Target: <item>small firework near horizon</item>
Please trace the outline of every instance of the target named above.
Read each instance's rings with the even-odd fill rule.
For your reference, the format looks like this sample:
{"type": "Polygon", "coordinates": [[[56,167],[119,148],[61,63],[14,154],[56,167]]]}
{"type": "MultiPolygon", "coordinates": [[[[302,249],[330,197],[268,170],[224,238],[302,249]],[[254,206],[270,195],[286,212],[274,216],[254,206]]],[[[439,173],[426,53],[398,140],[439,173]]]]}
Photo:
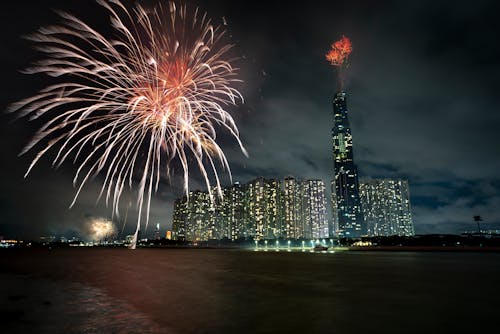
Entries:
{"type": "Polygon", "coordinates": [[[236,124],[226,108],[244,100],[234,84],[240,81],[232,59],[226,59],[233,45],[224,43],[224,29],[212,25],[207,15],[170,2],[149,9],[137,4],[130,10],[118,0],[96,0],[109,14],[115,37],[109,39],[70,13],[61,12],[61,25],[45,27],[28,37],[46,57],[26,70],[27,75],[40,73],[57,78],[58,82],[43,89],[36,95],[13,104],[9,110],[21,117],[48,119],[21,154],[41,146],[26,173],[25,178],[38,160],[50,150],[55,150],[56,154],[52,164],[57,168],[65,161],[72,160],[77,164],[77,169],[73,182],[77,189],[72,205],[73,206],[83,186],[94,176],[100,174],[104,179],[99,197],[105,196],[107,205],[111,201],[114,214],[119,215],[120,198],[125,187],[137,190],[138,217],[136,236],[144,214],[147,227],[153,190],[157,192],[162,174],[170,177],[172,161],[178,161],[183,169],[184,191],[188,194],[189,160],[193,160],[203,176],[209,192],[213,197],[209,179],[213,178],[220,192],[218,164],[231,175],[228,161],[216,140],[218,128],[224,129],[231,134],[246,156],[236,124]]]}
{"type": "Polygon", "coordinates": [[[117,232],[117,229],[115,225],[111,220],[105,218],[99,217],[91,218],[87,223],[86,230],[87,228],[87,235],[91,240],[96,241],[100,241],[106,238],[109,238],[115,236],[117,232]]]}

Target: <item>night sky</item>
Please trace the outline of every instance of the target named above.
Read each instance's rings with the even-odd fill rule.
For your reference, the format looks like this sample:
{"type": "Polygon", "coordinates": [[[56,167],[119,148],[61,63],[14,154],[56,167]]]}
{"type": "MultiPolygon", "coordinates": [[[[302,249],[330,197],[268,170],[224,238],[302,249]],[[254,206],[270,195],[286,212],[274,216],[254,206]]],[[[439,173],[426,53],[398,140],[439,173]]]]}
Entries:
{"type": "MultiPolygon", "coordinates": [[[[219,24],[226,20],[244,82],[239,87],[245,98],[245,103],[232,109],[250,158],[244,157],[233,140],[222,138],[222,143],[233,172],[233,179],[244,183],[258,176],[282,179],[290,174],[298,178],[321,178],[329,186],[333,173],[331,130],[333,121],[331,101],[336,88],[334,72],[324,58],[330,44],[344,34],[352,39],[354,48],[346,81],[355,159],[362,177],[401,177],[409,179],[416,233],[458,233],[476,228],[471,216],[481,215],[487,228],[500,228],[500,133],[500,104],[497,90],[500,85],[500,50],[497,38],[500,26],[497,16],[499,9],[496,1],[311,1],[298,3],[279,1],[191,1],[187,4],[202,8],[219,24]]],[[[31,151],[25,156],[16,156],[41,124],[17,119],[11,114],[1,113],[1,151],[0,236],[33,238],[43,234],[85,235],[85,223],[93,217],[110,217],[111,209],[96,201],[100,182],[99,178],[87,186],[73,209],[67,210],[75,190],[71,185],[75,167],[68,163],[58,170],[51,169],[49,158],[43,159],[26,181],[22,176],[37,152],[31,151]]],[[[2,4],[0,28],[2,78],[1,83],[0,110],[21,98],[30,96],[51,82],[47,77],[21,74],[21,70],[40,57],[33,49],[32,43],[21,38],[41,27],[59,22],[53,8],[69,11],[106,33],[108,21],[104,10],[91,0],[77,1],[50,0],[41,2],[19,1],[2,4]]],[[[153,202],[151,223],[160,223],[163,231],[171,225],[172,200],[182,193],[177,178],[171,184],[163,183],[153,202]]],[[[135,218],[131,211],[124,233],[134,229],[135,218]]],[[[204,189],[198,177],[192,177],[190,189],[204,189]]]]}

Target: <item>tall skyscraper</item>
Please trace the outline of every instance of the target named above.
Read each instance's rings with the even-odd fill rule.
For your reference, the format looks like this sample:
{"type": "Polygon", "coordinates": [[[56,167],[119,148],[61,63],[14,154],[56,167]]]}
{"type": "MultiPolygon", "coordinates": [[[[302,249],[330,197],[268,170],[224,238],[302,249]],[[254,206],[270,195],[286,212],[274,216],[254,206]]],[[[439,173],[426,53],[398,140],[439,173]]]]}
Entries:
{"type": "Polygon", "coordinates": [[[364,215],[365,222],[367,225],[369,236],[389,236],[393,235],[406,236],[410,236],[414,235],[414,230],[411,212],[409,186],[407,180],[395,179],[368,179],[360,181],[360,193],[364,215]]]}
{"type": "Polygon", "coordinates": [[[349,123],[345,92],[340,92],[335,95],[333,102],[334,124],[332,132],[334,167],[334,188],[332,192],[336,198],[336,210],[338,214],[337,229],[334,234],[345,237],[358,237],[366,234],[366,227],[363,219],[359,191],[358,171],[353,159],[353,149],[351,129],[349,123]]]}

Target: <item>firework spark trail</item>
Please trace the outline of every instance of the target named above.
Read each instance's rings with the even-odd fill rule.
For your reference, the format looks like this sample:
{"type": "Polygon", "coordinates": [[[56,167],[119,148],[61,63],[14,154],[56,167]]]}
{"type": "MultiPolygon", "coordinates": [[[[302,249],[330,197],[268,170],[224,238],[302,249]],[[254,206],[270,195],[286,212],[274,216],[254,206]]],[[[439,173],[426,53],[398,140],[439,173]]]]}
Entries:
{"type": "Polygon", "coordinates": [[[347,65],[348,58],[352,51],[352,44],[348,37],[342,36],[342,38],[331,45],[331,49],[326,55],[326,60],[330,62],[331,65],[337,68],[338,77],[339,81],[340,89],[343,89],[344,79],[343,74],[344,70],[347,65]]]}
{"type": "Polygon", "coordinates": [[[231,175],[228,162],[221,148],[216,141],[216,128],[225,128],[235,138],[243,153],[247,155],[240,140],[237,127],[232,117],[224,108],[244,100],[233,84],[237,82],[237,69],[225,57],[232,46],[222,42],[224,31],[212,25],[206,14],[200,15],[197,8],[192,14],[185,6],[177,8],[172,1],[166,6],[159,4],[152,10],[137,5],[129,11],[119,0],[96,0],[110,15],[111,25],[117,35],[112,39],[107,38],[73,15],[61,11],[62,24],[55,26],[45,27],[29,37],[47,57],[24,71],[29,74],[45,74],[63,81],[47,87],[34,96],[13,104],[9,110],[17,113],[19,117],[29,116],[30,120],[42,117],[50,118],[20,154],[23,154],[47,140],[47,145],[37,153],[26,173],[25,178],[37,162],[48,151],[58,146],[53,166],[58,167],[71,157],[79,164],[73,182],[77,188],[72,207],[83,187],[91,177],[101,173],[105,176],[98,199],[105,194],[107,206],[112,201],[113,214],[119,215],[120,198],[125,187],[134,188],[134,175],[139,174],[137,202],[138,216],[136,237],[144,210],[148,226],[152,192],[158,190],[162,168],[170,178],[170,163],[178,159],[183,169],[184,189],[188,194],[189,158],[193,156],[212,197],[209,170],[214,174],[220,197],[220,187],[216,160],[231,175]],[[209,167],[204,165],[208,159],[209,167]]]}

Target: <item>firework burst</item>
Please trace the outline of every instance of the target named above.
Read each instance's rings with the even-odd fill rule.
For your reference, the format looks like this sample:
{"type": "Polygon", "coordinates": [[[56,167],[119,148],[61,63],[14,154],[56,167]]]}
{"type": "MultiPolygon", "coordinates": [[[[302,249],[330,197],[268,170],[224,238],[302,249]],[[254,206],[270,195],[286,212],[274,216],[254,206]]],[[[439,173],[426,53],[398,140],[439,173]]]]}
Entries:
{"type": "Polygon", "coordinates": [[[100,218],[92,218],[87,222],[86,226],[87,232],[88,237],[93,241],[100,242],[105,238],[109,238],[115,236],[117,231],[116,227],[111,220],[99,217],[100,218]]]}
{"type": "Polygon", "coordinates": [[[347,65],[348,58],[352,51],[352,44],[349,38],[342,36],[342,38],[331,45],[331,49],[329,51],[325,56],[327,61],[333,66],[337,68],[338,77],[340,88],[341,89],[343,88],[344,80],[344,70],[347,65]]]}
{"type": "Polygon", "coordinates": [[[9,109],[20,117],[29,116],[31,120],[43,117],[48,119],[21,154],[45,143],[31,163],[25,176],[48,150],[55,150],[54,166],[59,167],[65,160],[72,159],[78,164],[73,182],[77,188],[72,207],[83,187],[94,175],[101,174],[104,179],[99,197],[105,195],[106,204],[112,203],[113,213],[119,214],[120,198],[124,188],[137,189],[138,220],[136,234],[141,225],[141,218],[145,212],[146,227],[148,222],[152,192],[157,191],[162,173],[170,176],[172,161],[179,161],[183,171],[184,189],[188,193],[189,160],[193,160],[201,172],[211,195],[210,178],[212,173],[219,190],[218,164],[230,174],[229,164],[221,148],[216,141],[216,128],[223,128],[229,131],[245,154],[235,122],[225,108],[242,100],[242,96],[233,86],[237,80],[237,70],[226,57],[232,45],[223,43],[224,31],[212,25],[206,14],[200,14],[197,9],[191,12],[184,6],[177,7],[173,2],[158,5],[152,9],[137,5],[130,9],[117,0],[96,0],[110,15],[114,38],[107,38],[78,18],[65,12],[59,13],[62,19],[61,25],[43,28],[27,38],[37,43],[38,49],[47,56],[24,72],[31,74],[41,73],[58,78],[58,82],[42,90],[36,95],[14,104],[9,109]]]}

